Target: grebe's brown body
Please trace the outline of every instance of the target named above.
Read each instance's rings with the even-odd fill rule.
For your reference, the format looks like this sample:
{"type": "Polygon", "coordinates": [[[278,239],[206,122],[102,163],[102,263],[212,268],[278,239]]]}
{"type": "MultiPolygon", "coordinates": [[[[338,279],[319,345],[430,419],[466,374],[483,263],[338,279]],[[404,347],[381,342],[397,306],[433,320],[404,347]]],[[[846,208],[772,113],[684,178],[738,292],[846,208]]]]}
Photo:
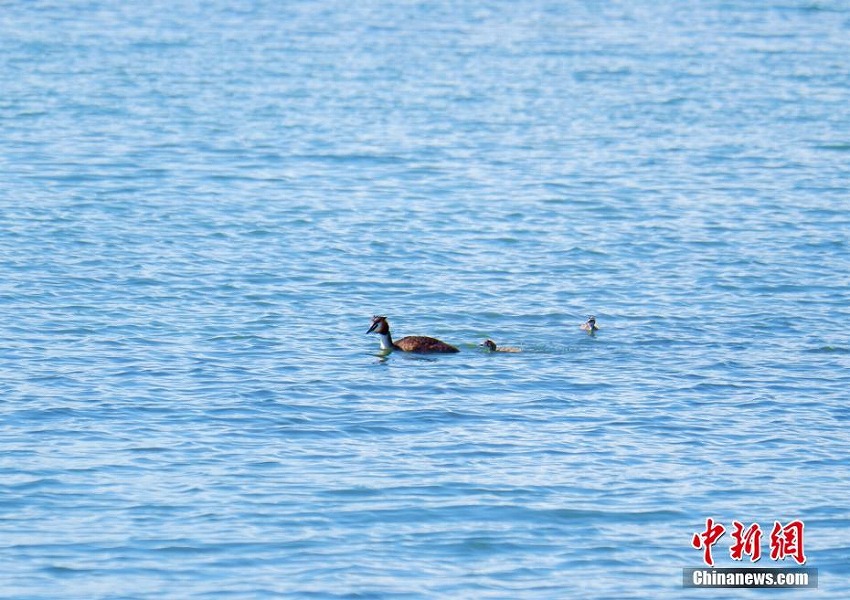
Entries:
{"type": "Polygon", "coordinates": [[[402,338],[395,342],[392,339],[388,323],[386,317],[382,316],[375,316],[367,333],[376,333],[380,335],[381,339],[381,348],[384,350],[396,350],[414,353],[455,353],[460,351],[453,346],[435,338],[424,336],[409,336],[402,338]]]}

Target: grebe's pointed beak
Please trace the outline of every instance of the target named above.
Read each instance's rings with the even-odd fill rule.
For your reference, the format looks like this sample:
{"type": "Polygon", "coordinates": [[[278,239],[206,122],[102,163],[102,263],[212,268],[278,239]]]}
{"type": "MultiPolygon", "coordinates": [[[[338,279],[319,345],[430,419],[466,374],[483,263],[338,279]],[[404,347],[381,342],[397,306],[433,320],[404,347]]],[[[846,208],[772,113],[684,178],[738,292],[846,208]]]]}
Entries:
{"type": "Polygon", "coordinates": [[[373,332],[378,326],[380,322],[381,321],[375,321],[371,326],[366,333],[367,334],[369,334],[373,332]]]}

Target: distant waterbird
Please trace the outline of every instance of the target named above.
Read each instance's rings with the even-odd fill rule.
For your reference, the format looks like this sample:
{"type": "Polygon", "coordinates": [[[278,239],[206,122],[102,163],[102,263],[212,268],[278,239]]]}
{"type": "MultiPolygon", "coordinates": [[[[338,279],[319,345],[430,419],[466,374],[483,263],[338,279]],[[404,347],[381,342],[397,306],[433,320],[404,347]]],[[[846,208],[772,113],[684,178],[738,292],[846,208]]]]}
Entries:
{"type": "Polygon", "coordinates": [[[490,339],[486,339],[480,346],[485,347],[491,352],[517,353],[521,352],[521,348],[506,346],[497,346],[495,342],[490,339]]]}
{"type": "Polygon", "coordinates": [[[587,332],[590,335],[594,335],[599,329],[596,323],[596,317],[592,315],[588,317],[587,321],[580,325],[580,329],[587,332]]]}
{"type": "Polygon", "coordinates": [[[424,336],[408,336],[400,339],[396,342],[393,341],[386,316],[374,316],[370,327],[366,334],[375,333],[380,336],[381,344],[381,349],[387,351],[397,350],[405,352],[428,354],[435,353],[454,353],[459,352],[458,348],[444,342],[435,338],[424,336]]]}

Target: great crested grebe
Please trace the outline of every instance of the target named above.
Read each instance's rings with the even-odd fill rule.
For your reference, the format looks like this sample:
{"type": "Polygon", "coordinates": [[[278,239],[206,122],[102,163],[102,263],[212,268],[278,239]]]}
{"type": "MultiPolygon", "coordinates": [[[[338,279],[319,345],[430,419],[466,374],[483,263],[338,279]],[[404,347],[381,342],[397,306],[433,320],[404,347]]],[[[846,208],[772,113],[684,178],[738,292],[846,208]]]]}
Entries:
{"type": "Polygon", "coordinates": [[[600,329],[596,324],[596,317],[591,315],[586,322],[581,325],[579,328],[587,332],[591,335],[596,334],[594,333],[600,329]]]}
{"type": "Polygon", "coordinates": [[[487,339],[479,346],[485,347],[491,352],[519,353],[522,349],[515,347],[498,347],[491,339],[487,339]]]}
{"type": "Polygon", "coordinates": [[[395,342],[392,339],[386,316],[374,316],[367,334],[375,332],[381,336],[381,350],[400,350],[405,352],[422,353],[455,353],[460,351],[453,346],[434,338],[425,336],[407,336],[395,342]]]}

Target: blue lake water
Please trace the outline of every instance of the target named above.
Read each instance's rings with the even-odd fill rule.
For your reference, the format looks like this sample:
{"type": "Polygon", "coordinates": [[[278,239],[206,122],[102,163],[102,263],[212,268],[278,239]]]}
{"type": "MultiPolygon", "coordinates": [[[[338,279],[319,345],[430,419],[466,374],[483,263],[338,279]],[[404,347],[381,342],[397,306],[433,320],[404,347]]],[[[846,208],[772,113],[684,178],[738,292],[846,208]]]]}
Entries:
{"type": "MultiPolygon", "coordinates": [[[[682,590],[682,568],[703,565],[690,540],[710,516],[722,524],[759,522],[764,532],[761,566],[797,566],[770,560],[767,537],[774,521],[804,520],[807,566],[819,569],[819,590],[749,592],[744,597],[848,598],[850,589],[850,5],[843,1],[557,2],[130,1],[0,2],[0,596],[11,598],[625,598],[742,597],[740,591],[682,590]],[[378,338],[364,335],[374,314],[387,314],[395,336],[432,335],[461,347],[460,354],[432,357],[379,353],[378,338]],[[520,354],[487,354],[477,346],[486,338],[524,349],[520,354]],[[590,313],[602,329],[592,338],[577,328],[590,313]]],[[[729,533],[713,549],[719,566],[730,566],[729,533]]]]}

